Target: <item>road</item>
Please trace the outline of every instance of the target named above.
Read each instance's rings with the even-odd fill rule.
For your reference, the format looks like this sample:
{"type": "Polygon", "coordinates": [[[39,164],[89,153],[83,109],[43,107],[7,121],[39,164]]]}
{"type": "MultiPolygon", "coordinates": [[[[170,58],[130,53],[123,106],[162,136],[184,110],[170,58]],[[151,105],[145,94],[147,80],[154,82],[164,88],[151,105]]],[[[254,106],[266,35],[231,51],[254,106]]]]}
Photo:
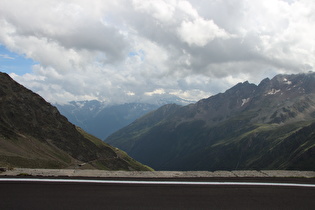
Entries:
{"type": "Polygon", "coordinates": [[[223,179],[165,179],[161,180],[157,179],[132,180],[132,182],[119,180],[85,180],[43,179],[39,180],[31,179],[14,179],[2,178],[0,181],[0,209],[4,210],[7,209],[313,209],[315,205],[315,180],[302,178],[268,179],[223,179]]]}

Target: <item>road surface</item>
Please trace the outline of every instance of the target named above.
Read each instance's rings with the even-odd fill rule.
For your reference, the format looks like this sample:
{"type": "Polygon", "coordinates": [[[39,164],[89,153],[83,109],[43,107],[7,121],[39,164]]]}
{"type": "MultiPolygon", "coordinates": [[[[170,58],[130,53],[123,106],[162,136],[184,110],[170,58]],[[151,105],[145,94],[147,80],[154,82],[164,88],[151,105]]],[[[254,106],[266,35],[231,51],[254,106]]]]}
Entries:
{"type": "Polygon", "coordinates": [[[37,179],[5,178],[2,177],[0,181],[0,209],[4,210],[7,209],[314,209],[315,203],[315,180],[302,178],[264,179],[263,178],[249,179],[236,178],[230,179],[166,179],[146,179],[142,180],[138,179],[126,180],[103,180],[56,179],[47,179],[35,180],[37,179]]]}

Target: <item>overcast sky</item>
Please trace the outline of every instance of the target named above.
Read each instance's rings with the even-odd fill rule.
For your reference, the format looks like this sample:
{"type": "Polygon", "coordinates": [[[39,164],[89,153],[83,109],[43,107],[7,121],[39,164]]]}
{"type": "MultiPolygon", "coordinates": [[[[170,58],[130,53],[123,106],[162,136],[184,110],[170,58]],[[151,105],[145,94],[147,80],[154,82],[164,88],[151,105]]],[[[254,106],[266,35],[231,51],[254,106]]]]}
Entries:
{"type": "Polygon", "coordinates": [[[8,73],[16,80],[39,94],[52,103],[57,102],[63,103],[72,100],[85,100],[96,99],[113,103],[120,103],[140,100],[142,97],[158,94],[172,94],[187,99],[198,100],[223,91],[239,82],[246,81],[257,84],[263,79],[281,73],[296,73],[312,71],[315,65],[315,0],[309,0],[44,0],[0,0],[0,70],[8,73]]]}

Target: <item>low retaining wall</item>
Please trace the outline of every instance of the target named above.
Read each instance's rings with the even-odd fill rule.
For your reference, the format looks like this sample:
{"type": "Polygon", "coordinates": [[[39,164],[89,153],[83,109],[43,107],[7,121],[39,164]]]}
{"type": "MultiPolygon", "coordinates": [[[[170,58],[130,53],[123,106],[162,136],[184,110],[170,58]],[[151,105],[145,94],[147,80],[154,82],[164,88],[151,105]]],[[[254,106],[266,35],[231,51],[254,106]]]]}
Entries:
{"type": "Polygon", "coordinates": [[[23,175],[51,177],[63,176],[74,177],[133,177],[160,178],[195,177],[296,177],[315,178],[315,171],[296,171],[274,170],[267,170],[257,171],[253,170],[245,171],[216,171],[212,172],[206,171],[116,171],[94,170],[67,169],[34,169],[20,168],[16,168],[11,170],[6,170],[0,171],[0,176],[23,176],[23,175]]]}

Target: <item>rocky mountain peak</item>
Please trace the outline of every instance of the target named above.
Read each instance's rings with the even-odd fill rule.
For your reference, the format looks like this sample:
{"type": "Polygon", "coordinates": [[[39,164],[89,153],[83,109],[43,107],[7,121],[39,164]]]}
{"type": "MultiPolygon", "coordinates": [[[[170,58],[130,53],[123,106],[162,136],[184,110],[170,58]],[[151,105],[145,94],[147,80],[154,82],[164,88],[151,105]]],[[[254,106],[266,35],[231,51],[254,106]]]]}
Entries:
{"type": "Polygon", "coordinates": [[[228,94],[229,98],[230,96],[235,97],[246,97],[252,95],[252,93],[256,90],[257,86],[254,84],[250,83],[247,81],[246,81],[242,83],[239,83],[226,91],[225,90],[225,94],[228,94]]]}
{"type": "Polygon", "coordinates": [[[258,170],[265,169],[305,169],[314,170],[315,138],[314,139],[315,102],[314,73],[310,74],[278,75],[271,79],[265,78],[258,86],[247,82],[240,83],[226,91],[202,100],[190,105],[176,108],[174,113],[172,109],[167,115],[167,108],[159,109],[143,117],[126,127],[110,136],[106,141],[127,151],[135,158],[159,170],[227,170],[254,169],[258,170]],[[163,112],[163,117],[158,118],[158,112],[163,112]]]}

